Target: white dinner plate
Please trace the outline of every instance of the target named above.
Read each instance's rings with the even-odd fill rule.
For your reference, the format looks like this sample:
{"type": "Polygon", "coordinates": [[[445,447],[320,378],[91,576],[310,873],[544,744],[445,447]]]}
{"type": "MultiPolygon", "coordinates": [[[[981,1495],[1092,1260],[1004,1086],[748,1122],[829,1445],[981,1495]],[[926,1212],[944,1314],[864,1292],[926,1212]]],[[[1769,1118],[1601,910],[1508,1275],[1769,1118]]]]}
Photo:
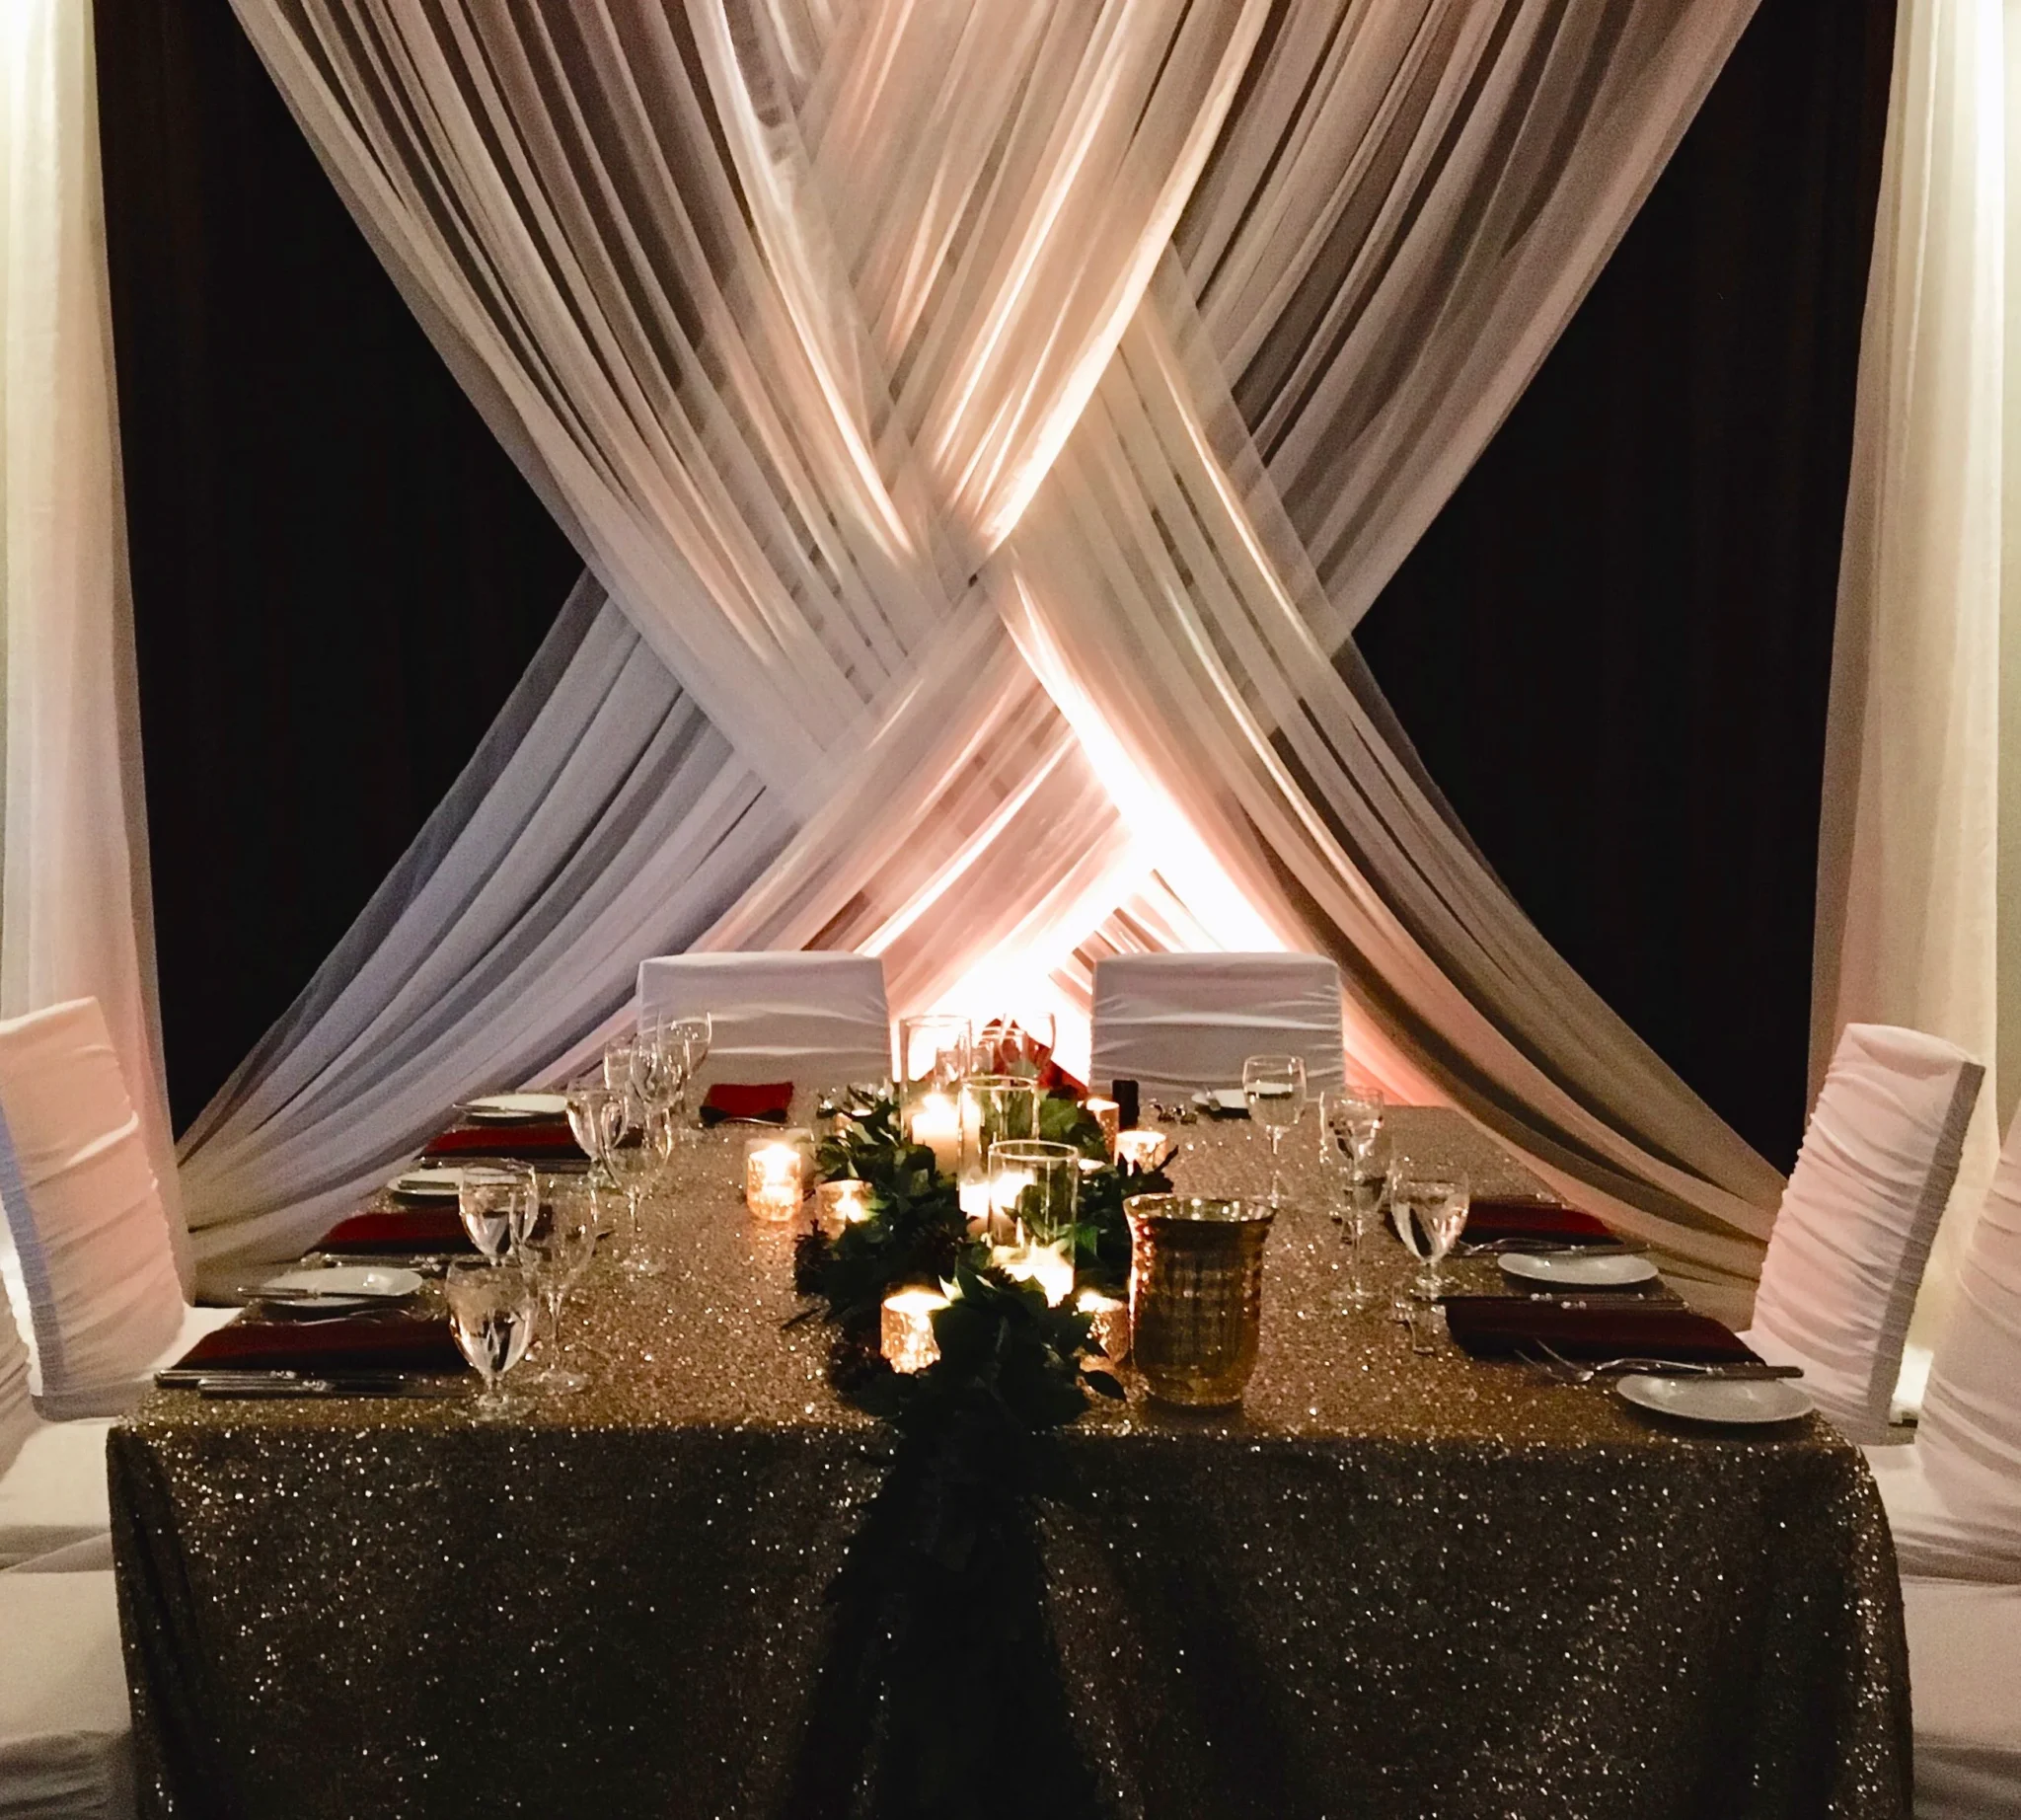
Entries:
{"type": "Polygon", "coordinates": [[[1621,1377],[1614,1387],[1620,1398],[1645,1409],[1690,1421],[1719,1425],[1763,1425],[1789,1421],[1810,1412],[1816,1404],[1804,1388],[1786,1379],[1700,1378],[1635,1375],[1621,1377]]]}
{"type": "Polygon", "coordinates": [[[472,1120],[500,1122],[549,1118],[565,1114],[568,1103],[564,1095],[546,1093],[518,1093],[483,1097],[465,1102],[461,1108],[472,1120]]]}
{"type": "Polygon", "coordinates": [[[415,1294],[423,1287],[423,1278],[412,1269],[387,1266],[336,1265],[290,1270],[261,1282],[259,1290],[353,1301],[380,1301],[405,1299],[415,1294]]]}
{"type": "Polygon", "coordinates": [[[1575,1252],[1506,1252],[1497,1257],[1501,1270],[1511,1277],[1555,1286],[1621,1287],[1652,1281],[1660,1275],[1656,1264],[1644,1254],[1611,1252],[1586,1256],[1575,1252]]]}
{"type": "Polygon", "coordinates": [[[462,1171],[459,1167],[412,1171],[397,1177],[391,1185],[396,1192],[404,1195],[422,1198],[455,1198],[460,1192],[462,1171]]]}
{"type": "Polygon", "coordinates": [[[1197,1091],[1193,1096],[1193,1103],[1196,1109],[1218,1116],[1246,1115],[1248,1110],[1246,1095],[1240,1088],[1197,1091]]]}

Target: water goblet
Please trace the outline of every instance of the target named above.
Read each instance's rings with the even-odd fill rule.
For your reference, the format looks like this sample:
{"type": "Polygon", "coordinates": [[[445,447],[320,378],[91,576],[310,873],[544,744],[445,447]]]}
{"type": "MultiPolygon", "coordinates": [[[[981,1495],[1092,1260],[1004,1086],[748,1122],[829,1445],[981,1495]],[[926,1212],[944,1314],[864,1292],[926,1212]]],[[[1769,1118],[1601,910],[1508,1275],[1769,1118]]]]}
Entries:
{"type": "Polygon", "coordinates": [[[653,1135],[653,1114],[641,1096],[629,1090],[620,1096],[621,1105],[606,1162],[610,1175],[625,1197],[627,1216],[623,1251],[619,1266],[627,1275],[652,1277],[664,1274],[665,1265],[645,1251],[639,1217],[639,1202],[665,1167],[665,1154],[653,1135]]]}
{"type": "Polygon", "coordinates": [[[529,1381],[543,1390],[564,1393],[580,1390],[588,1381],[582,1374],[568,1369],[561,1360],[561,1317],[566,1298],[593,1258],[599,1232],[595,1187],[588,1175],[551,1175],[541,1178],[541,1218],[520,1249],[546,1316],[539,1343],[542,1364],[529,1381]]]}
{"type": "Polygon", "coordinates": [[[452,1331],[461,1352],[481,1377],[482,1387],[473,1411],[481,1419],[496,1419],[513,1406],[499,1387],[500,1381],[523,1357],[532,1338],[536,1308],[535,1286],[526,1271],[514,1263],[465,1259],[450,1265],[445,1278],[445,1296],[449,1308],[452,1331]]]}
{"type": "Polygon", "coordinates": [[[1399,1157],[1393,1162],[1388,1184],[1391,1223],[1403,1244],[1424,1267],[1413,1285],[1413,1294],[1419,1301],[1436,1302],[1445,1291],[1440,1267],[1463,1230],[1469,1207],[1469,1184],[1464,1171],[1399,1157]]]}
{"type": "Polygon", "coordinates": [[[712,1039],[712,1014],[703,1013],[669,1019],[663,1023],[661,1040],[678,1069],[678,1081],[671,1102],[676,1118],[675,1132],[679,1141],[685,1142],[690,1128],[689,1094],[709,1055],[712,1039]]]}
{"type": "Polygon", "coordinates": [[[467,1237],[485,1258],[494,1262],[504,1258],[525,1231],[530,1217],[529,1205],[535,1198],[533,1172],[529,1167],[509,1164],[468,1166],[460,1172],[457,1209],[467,1237]]]}
{"type": "Polygon", "coordinates": [[[1271,1160],[1270,1203],[1274,1208],[1282,1203],[1280,1164],[1283,1133],[1296,1123],[1308,1099],[1304,1059],[1293,1055],[1260,1055],[1247,1058],[1243,1065],[1242,1086],[1251,1118],[1268,1132],[1271,1160]]]}
{"type": "Polygon", "coordinates": [[[1349,1080],[1343,1087],[1323,1095],[1321,1124],[1322,1148],[1331,1148],[1363,1173],[1368,1173],[1384,1129],[1386,1107],[1381,1088],[1349,1080]]]}
{"type": "Polygon", "coordinates": [[[570,1089],[565,1097],[571,1132],[577,1144],[596,1167],[605,1168],[622,1098],[608,1088],[593,1084],[582,1084],[570,1089]]]}
{"type": "Polygon", "coordinates": [[[636,1086],[636,1068],[638,1060],[638,1045],[632,1040],[618,1039],[607,1044],[602,1052],[601,1067],[605,1087],[614,1092],[629,1091],[636,1086]]]}

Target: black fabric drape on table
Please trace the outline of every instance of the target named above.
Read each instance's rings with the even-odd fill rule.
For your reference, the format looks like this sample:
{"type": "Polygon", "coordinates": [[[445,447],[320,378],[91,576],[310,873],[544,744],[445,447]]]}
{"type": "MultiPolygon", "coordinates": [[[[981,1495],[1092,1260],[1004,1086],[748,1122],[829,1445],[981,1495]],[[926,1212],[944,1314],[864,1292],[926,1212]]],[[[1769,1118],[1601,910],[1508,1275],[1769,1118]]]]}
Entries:
{"type": "Polygon", "coordinates": [[[318,164],[223,0],[96,0],[101,131],[165,1041],[174,1116],[185,1125],[306,983],[448,788],[534,652],[582,566],[430,347],[318,164]]]}
{"type": "Polygon", "coordinates": [[[1542,931],[1640,1034],[1765,1156],[1788,1168],[1807,1112],[1809,991],[1824,726],[1861,317],[1878,184],[1893,30],[1890,0],[1764,0],[1687,135],[1544,366],[1473,470],[1363,623],[1357,644],[1460,820],[1542,931]]]}

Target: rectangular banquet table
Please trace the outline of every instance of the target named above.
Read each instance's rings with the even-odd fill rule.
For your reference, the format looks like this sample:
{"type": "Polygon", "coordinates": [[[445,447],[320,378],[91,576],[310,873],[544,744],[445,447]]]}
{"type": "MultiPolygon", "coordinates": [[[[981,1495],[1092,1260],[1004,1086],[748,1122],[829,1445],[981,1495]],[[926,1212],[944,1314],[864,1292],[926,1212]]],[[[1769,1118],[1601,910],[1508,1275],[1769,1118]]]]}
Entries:
{"type": "MultiPolygon", "coordinates": [[[[1909,1681],[1892,1544],[1863,1457],[1815,1417],[1762,1436],[1685,1431],[1521,1364],[1413,1353],[1384,1312],[1335,1312],[1339,1238],[1320,1212],[1303,1126],[1268,1258],[1263,1357],[1240,1412],[1190,1415],[1132,1399],[1094,1409],[1062,1440],[1085,1495],[1044,1512],[1049,1606],[1076,1730],[1107,1814],[1156,1816],[1906,1816],[1909,1776],[1909,1681]]],[[[166,1815],[783,1815],[830,1628],[824,1594],[892,1453],[888,1433],[829,1389],[821,1327],[791,1327],[790,1231],[750,1222],[737,1197],[743,1132],[699,1135],[647,1212],[668,1275],[634,1280],[598,1264],[572,1306],[573,1356],[595,1383],[481,1425],[462,1400],[244,1403],[160,1391],[112,1437],[113,1530],[145,1811],[166,1815]]],[[[1191,1126],[1173,1172],[1185,1192],[1256,1191],[1266,1170],[1258,1131],[1191,1126]]],[[[1466,1162],[1479,1191],[1523,1191],[1524,1174],[1455,1114],[1399,1108],[1393,1123],[1412,1153],[1466,1162]]],[[[1386,1235],[1367,1250],[1385,1303],[1410,1263],[1386,1235]]],[[[1489,1261],[1458,1266],[1468,1287],[1494,1287],[1489,1261]]]]}

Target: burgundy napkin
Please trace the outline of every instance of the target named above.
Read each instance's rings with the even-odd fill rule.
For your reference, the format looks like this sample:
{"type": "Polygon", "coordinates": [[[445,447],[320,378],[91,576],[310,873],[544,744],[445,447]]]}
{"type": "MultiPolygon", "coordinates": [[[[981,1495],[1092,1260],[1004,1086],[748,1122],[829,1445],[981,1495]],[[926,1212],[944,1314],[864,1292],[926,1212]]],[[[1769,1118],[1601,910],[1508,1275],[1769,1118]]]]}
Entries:
{"type": "Polygon", "coordinates": [[[475,1251],[453,1203],[446,1206],[426,1206],[383,1212],[363,1213],[349,1217],[326,1234],[313,1249],[322,1251],[370,1253],[475,1251]]]}
{"type": "Polygon", "coordinates": [[[466,1369],[446,1319],[337,1320],[315,1324],[251,1322],[242,1319],[205,1336],[177,1363],[181,1369],[339,1371],[376,1370],[437,1372],[466,1369]]]}
{"type": "Polygon", "coordinates": [[[720,1083],[709,1089],[700,1108],[701,1122],[706,1126],[712,1126],[729,1119],[762,1121],[782,1125],[787,1122],[793,1089],[790,1082],[749,1085],[720,1083]]]}
{"type": "Polygon", "coordinates": [[[510,1123],[481,1123],[457,1127],[438,1134],[422,1152],[423,1157],[476,1156],[533,1161],[585,1160],[565,1116],[510,1123]]]}
{"type": "Polygon", "coordinates": [[[1580,1210],[1538,1201],[1516,1198],[1485,1197],[1472,1199],[1462,1238],[1469,1244],[1506,1239],[1531,1239],[1574,1245],[1609,1243],[1616,1237],[1597,1216],[1580,1210]]]}
{"type": "Polygon", "coordinates": [[[1475,1358],[1507,1357],[1543,1343],[1567,1358],[1595,1360],[1623,1356],[1645,1356],[1683,1361],[1757,1362],[1757,1356],[1728,1327],[1708,1317],[1678,1307],[1623,1304],[1601,1307],[1574,1307],[1520,1298],[1483,1296],[1453,1299],[1445,1304],[1449,1329],[1456,1343],[1475,1358]]]}

